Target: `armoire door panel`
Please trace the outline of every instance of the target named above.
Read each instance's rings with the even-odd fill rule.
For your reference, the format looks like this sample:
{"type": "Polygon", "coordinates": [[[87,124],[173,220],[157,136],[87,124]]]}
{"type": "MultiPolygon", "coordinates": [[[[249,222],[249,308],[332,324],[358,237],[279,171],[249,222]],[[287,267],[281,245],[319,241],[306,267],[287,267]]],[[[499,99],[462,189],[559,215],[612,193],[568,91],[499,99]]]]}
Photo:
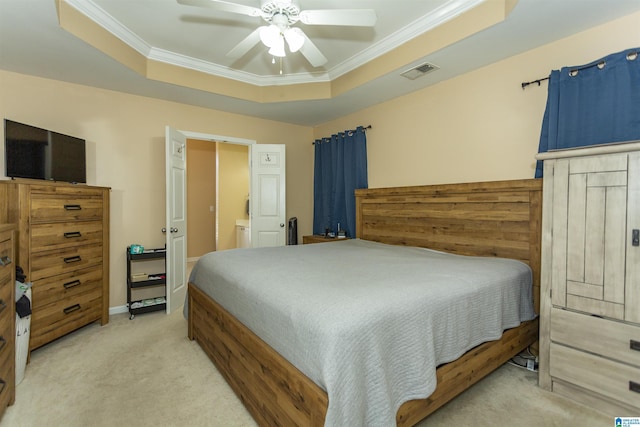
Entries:
{"type": "Polygon", "coordinates": [[[626,210],[618,208],[626,204],[627,191],[627,187],[610,187],[607,190],[606,207],[604,261],[604,299],[611,302],[623,304],[625,299],[625,250],[626,210]]]}
{"type": "Polygon", "coordinates": [[[629,164],[627,198],[627,228],[625,237],[626,245],[626,275],[627,285],[625,288],[625,319],[626,321],[640,324],[640,247],[633,244],[632,234],[634,229],[640,229],[640,152],[634,152],[629,154],[629,164]]]}
{"type": "Polygon", "coordinates": [[[606,197],[606,190],[602,187],[589,187],[586,191],[586,203],[585,228],[583,232],[585,238],[584,269],[584,283],[602,285],[604,280],[604,263],[605,215],[606,207],[605,203],[606,197]]]}
{"type": "Polygon", "coordinates": [[[553,286],[551,297],[552,304],[556,306],[566,306],[567,266],[567,209],[563,208],[568,204],[568,185],[569,161],[561,159],[555,162],[554,172],[552,177],[553,181],[552,204],[554,207],[552,214],[553,233],[551,242],[551,246],[553,255],[551,262],[551,279],[553,286]]]}
{"type": "Polygon", "coordinates": [[[586,174],[573,174],[569,176],[567,215],[566,213],[567,229],[566,243],[567,247],[567,280],[578,282],[585,282],[585,251],[587,207],[586,178],[586,174]]]}

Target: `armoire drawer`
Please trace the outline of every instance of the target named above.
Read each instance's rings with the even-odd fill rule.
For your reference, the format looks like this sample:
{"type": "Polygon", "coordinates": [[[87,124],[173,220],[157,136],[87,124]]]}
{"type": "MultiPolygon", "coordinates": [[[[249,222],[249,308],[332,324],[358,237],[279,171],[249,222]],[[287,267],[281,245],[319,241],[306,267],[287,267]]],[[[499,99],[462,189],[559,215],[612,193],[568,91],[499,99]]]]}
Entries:
{"type": "Polygon", "coordinates": [[[33,310],[38,310],[42,307],[56,302],[62,300],[70,301],[79,295],[96,289],[100,290],[102,286],[102,265],[95,265],[85,269],[51,277],[36,281],[32,290],[32,302],[33,310]]]}
{"type": "Polygon", "coordinates": [[[63,300],[41,307],[37,310],[32,311],[30,344],[31,348],[36,348],[85,325],[101,318],[102,310],[102,290],[98,287],[71,299],[63,300]]]}
{"type": "Polygon", "coordinates": [[[640,410],[640,392],[638,388],[640,384],[640,368],[635,367],[561,345],[551,342],[550,355],[550,371],[551,377],[570,383],[620,402],[640,410]]]}
{"type": "Polygon", "coordinates": [[[95,196],[89,195],[77,195],[70,191],[63,191],[63,189],[59,189],[58,194],[34,193],[32,190],[31,199],[30,215],[32,223],[65,221],[88,220],[101,220],[103,213],[103,202],[101,194],[96,192],[95,196]]]}
{"type": "Polygon", "coordinates": [[[47,250],[67,248],[85,244],[99,244],[102,242],[103,230],[101,221],[80,221],[76,222],[34,224],[31,229],[31,248],[32,252],[38,252],[47,250]]]}
{"type": "Polygon", "coordinates": [[[557,308],[552,308],[551,313],[551,341],[600,355],[612,359],[640,367],[640,326],[596,317],[557,308]]]}
{"type": "Polygon", "coordinates": [[[31,281],[35,282],[44,278],[75,271],[94,265],[98,265],[102,263],[102,259],[103,253],[101,245],[76,247],[52,252],[41,252],[33,255],[31,261],[31,281]]]}

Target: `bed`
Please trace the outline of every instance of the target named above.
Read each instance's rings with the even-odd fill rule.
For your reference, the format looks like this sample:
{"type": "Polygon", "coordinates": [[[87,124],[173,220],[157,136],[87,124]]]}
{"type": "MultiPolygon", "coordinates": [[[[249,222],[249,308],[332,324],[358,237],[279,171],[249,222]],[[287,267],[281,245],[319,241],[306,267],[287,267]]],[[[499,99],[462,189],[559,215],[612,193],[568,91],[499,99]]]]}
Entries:
{"type": "MultiPolygon", "coordinates": [[[[534,311],[538,311],[539,289],[541,180],[510,181],[356,190],[357,241],[353,245],[374,246],[381,243],[402,246],[412,252],[424,247],[453,254],[514,259],[528,264],[533,280],[534,311]]],[[[260,425],[323,425],[329,406],[329,397],[313,371],[304,366],[307,375],[294,366],[302,366],[296,356],[286,359],[237,319],[243,316],[222,297],[225,306],[209,296],[195,283],[190,283],[188,298],[189,337],[199,343],[260,425]]],[[[397,410],[395,420],[398,425],[413,425],[537,340],[538,329],[537,318],[511,326],[494,340],[477,345],[455,360],[438,366],[435,373],[437,384],[433,393],[424,398],[406,400],[397,410]]],[[[341,243],[332,249],[337,252],[345,244],[341,243]]],[[[266,337],[277,349],[281,345],[266,337]]],[[[333,243],[310,246],[332,247],[333,243]]],[[[329,419],[335,419],[333,408],[329,419]]]]}

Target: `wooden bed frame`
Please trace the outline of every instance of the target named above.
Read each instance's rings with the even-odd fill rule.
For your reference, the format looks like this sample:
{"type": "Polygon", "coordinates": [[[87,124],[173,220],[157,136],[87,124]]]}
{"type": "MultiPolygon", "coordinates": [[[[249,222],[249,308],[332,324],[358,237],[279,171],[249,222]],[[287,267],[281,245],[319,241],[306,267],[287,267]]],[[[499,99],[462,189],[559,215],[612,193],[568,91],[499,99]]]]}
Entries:
{"type": "MultiPolygon", "coordinates": [[[[425,247],[460,254],[511,258],[523,261],[531,266],[534,277],[534,307],[539,313],[542,180],[522,180],[356,190],[357,237],[384,243],[425,247]]],[[[196,340],[211,359],[260,426],[323,426],[329,398],[325,392],[214,301],[190,283],[188,334],[190,339],[196,340]]],[[[457,360],[437,367],[437,388],[429,398],[404,403],[395,417],[399,426],[414,425],[539,339],[537,318],[504,332],[501,339],[477,346],[457,360]]]]}

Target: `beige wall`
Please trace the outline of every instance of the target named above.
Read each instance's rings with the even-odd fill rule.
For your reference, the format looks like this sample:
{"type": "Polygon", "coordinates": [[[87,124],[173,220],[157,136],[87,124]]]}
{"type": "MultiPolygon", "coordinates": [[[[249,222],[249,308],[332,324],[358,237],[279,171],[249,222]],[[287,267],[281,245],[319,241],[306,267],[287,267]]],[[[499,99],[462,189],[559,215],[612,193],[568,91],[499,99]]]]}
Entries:
{"type": "MultiPolygon", "coordinates": [[[[89,184],[112,187],[111,196],[110,307],[123,306],[126,302],[126,275],[125,252],[127,245],[135,242],[150,247],[163,246],[165,237],[160,231],[165,225],[165,179],[164,166],[165,125],[181,130],[254,140],[260,143],[286,144],[287,150],[287,215],[301,218],[301,228],[311,231],[312,197],[309,193],[313,179],[308,165],[313,163],[312,129],[186,105],[7,72],[0,70],[0,118],[6,118],[87,139],[87,176],[89,184]]],[[[0,150],[0,164],[4,165],[4,150],[0,150]]],[[[3,130],[0,139],[4,139],[3,130]]]]}
{"type": "Polygon", "coordinates": [[[212,142],[188,139],[187,145],[187,259],[196,258],[216,249],[215,238],[216,171],[216,144],[212,142]]]}
{"type": "Polygon", "coordinates": [[[604,25],[510,58],[402,97],[366,109],[315,128],[314,139],[359,125],[372,124],[372,129],[367,132],[369,187],[380,187],[474,181],[529,178],[533,177],[540,130],[547,96],[546,82],[540,87],[533,85],[522,91],[521,82],[548,76],[552,69],[587,63],[609,54],[640,45],[640,12],[604,25]]]}
{"type": "Polygon", "coordinates": [[[218,177],[219,181],[218,190],[218,250],[223,250],[236,248],[236,219],[249,219],[246,213],[246,201],[249,194],[249,165],[248,146],[223,143],[216,143],[218,155],[218,177]]]}
{"type": "Polygon", "coordinates": [[[183,130],[256,140],[260,143],[287,144],[287,217],[298,216],[299,235],[309,234],[312,226],[313,139],[362,124],[373,124],[368,134],[369,187],[526,178],[533,176],[533,168],[546,96],[546,84],[521,90],[520,83],[548,75],[551,69],[588,62],[613,52],[640,45],[640,12],[441,83],[432,87],[380,104],[312,129],[131,95],[0,71],[0,116],[87,139],[88,183],[112,187],[111,219],[111,306],[121,306],[126,302],[125,267],[125,247],[134,240],[147,246],[161,246],[165,240],[160,230],[164,225],[164,129],[166,125],[183,130]]]}

